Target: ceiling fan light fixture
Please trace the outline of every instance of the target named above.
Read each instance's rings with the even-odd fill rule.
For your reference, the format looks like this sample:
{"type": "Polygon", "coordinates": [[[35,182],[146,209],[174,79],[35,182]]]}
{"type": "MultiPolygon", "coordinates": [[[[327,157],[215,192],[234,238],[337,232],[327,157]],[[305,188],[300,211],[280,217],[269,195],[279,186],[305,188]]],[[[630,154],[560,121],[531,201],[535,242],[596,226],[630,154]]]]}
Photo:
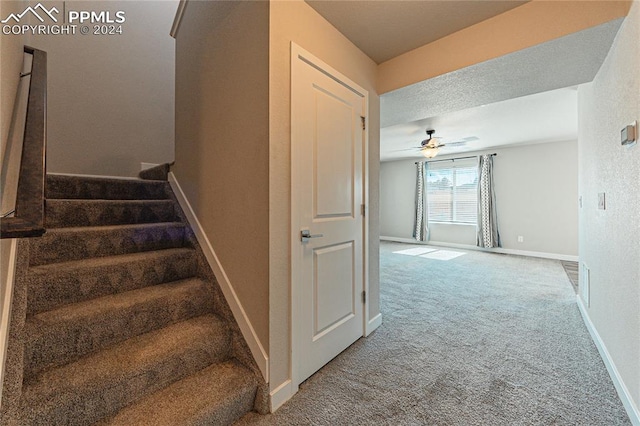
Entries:
{"type": "Polygon", "coordinates": [[[423,156],[429,159],[434,158],[438,153],[439,149],[436,147],[426,147],[420,150],[423,156]]]}

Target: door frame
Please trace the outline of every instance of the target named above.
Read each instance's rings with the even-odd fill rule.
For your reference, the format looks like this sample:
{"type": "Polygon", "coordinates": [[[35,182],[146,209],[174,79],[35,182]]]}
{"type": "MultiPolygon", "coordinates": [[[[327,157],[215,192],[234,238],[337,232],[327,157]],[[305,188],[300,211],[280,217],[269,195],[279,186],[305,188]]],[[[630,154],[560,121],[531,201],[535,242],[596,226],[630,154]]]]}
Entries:
{"type": "MultiPolygon", "coordinates": [[[[294,79],[297,75],[296,67],[305,66],[311,66],[362,97],[364,104],[365,130],[363,130],[362,165],[362,198],[365,208],[362,222],[363,232],[362,236],[363,276],[362,290],[366,292],[367,297],[361,305],[363,310],[362,323],[362,336],[366,338],[369,319],[369,263],[368,259],[369,227],[369,169],[368,165],[369,153],[368,145],[369,141],[369,93],[359,85],[295,43],[291,41],[290,87],[292,100],[293,96],[294,79]]],[[[299,362],[300,346],[304,335],[298,320],[302,313],[300,309],[302,301],[300,296],[302,253],[299,233],[302,225],[294,212],[298,212],[298,193],[301,189],[295,185],[293,177],[297,175],[304,166],[304,162],[295,139],[296,124],[293,119],[293,102],[291,102],[291,113],[290,117],[291,131],[291,212],[290,253],[291,257],[290,272],[291,291],[290,320],[291,354],[290,373],[292,389],[292,394],[296,393],[300,384],[299,373],[299,362]]]]}

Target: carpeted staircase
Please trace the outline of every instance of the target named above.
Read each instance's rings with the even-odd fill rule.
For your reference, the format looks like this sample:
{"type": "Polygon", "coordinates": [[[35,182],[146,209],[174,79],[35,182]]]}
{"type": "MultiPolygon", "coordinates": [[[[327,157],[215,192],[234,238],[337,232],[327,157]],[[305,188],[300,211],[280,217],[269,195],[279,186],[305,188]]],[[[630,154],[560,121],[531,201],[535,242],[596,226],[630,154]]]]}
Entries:
{"type": "Polygon", "coordinates": [[[29,425],[228,425],[250,411],[267,412],[266,388],[214,277],[166,181],[121,180],[50,175],[47,180],[46,222],[47,230],[45,236],[20,243],[15,295],[2,407],[2,424],[29,425]]]}

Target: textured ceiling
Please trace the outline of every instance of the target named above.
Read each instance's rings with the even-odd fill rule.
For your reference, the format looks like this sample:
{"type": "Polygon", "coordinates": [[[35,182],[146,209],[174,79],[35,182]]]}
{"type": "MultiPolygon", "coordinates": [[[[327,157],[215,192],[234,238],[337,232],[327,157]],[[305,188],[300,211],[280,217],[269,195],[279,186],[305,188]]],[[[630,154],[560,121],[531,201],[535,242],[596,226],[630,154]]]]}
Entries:
{"type": "Polygon", "coordinates": [[[392,1],[386,0],[340,1],[332,0],[306,0],[307,3],[378,64],[404,53],[524,4],[527,1],[501,0],[475,0],[471,1],[451,0],[392,1]]]}
{"type": "MultiPolygon", "coordinates": [[[[420,157],[420,153],[408,148],[418,146],[426,128],[435,128],[438,136],[445,137],[444,142],[470,137],[475,139],[460,148],[445,147],[442,153],[459,153],[507,145],[558,141],[576,139],[576,94],[574,89],[563,89],[592,81],[608,52],[622,22],[622,18],[604,24],[399,89],[381,96],[381,160],[420,157]]],[[[387,60],[521,5],[525,1],[456,0],[426,1],[379,1],[304,0],[377,63],[387,60]]]]}
{"type": "Polygon", "coordinates": [[[498,58],[440,76],[381,95],[381,161],[405,158],[421,158],[419,151],[408,149],[419,145],[427,128],[436,129],[436,135],[444,138],[443,143],[452,142],[471,137],[479,138],[456,148],[444,147],[441,154],[475,151],[505,145],[536,143],[577,139],[576,92],[572,89],[563,89],[592,81],[605,58],[623,20],[619,19],[498,58]]]}
{"type": "Polygon", "coordinates": [[[580,84],[592,81],[607,54],[623,19],[613,21],[498,58],[465,68],[393,91],[381,96],[381,127],[410,122],[491,103],[580,84]]]}
{"type": "Polygon", "coordinates": [[[573,88],[565,88],[504,101],[403,124],[399,124],[381,129],[381,143],[380,154],[382,162],[410,158],[423,158],[417,148],[422,140],[426,138],[425,129],[436,129],[435,136],[441,138],[440,142],[446,144],[468,139],[464,145],[446,146],[440,150],[440,155],[454,154],[525,143],[541,143],[573,140],[577,140],[577,91],[573,88]]]}

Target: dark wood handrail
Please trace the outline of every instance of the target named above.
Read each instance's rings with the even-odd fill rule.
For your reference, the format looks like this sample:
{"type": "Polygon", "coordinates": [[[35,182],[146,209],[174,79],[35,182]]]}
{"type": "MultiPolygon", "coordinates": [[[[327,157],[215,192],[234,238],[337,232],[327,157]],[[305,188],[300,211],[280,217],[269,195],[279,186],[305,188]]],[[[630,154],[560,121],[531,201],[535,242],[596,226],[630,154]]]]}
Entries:
{"type": "Polygon", "coordinates": [[[26,46],[23,51],[33,56],[22,151],[21,163],[19,173],[14,217],[3,218],[0,222],[0,238],[18,238],[42,236],[45,232],[45,190],[46,168],[46,137],[47,77],[47,55],[45,51],[26,46]]]}

